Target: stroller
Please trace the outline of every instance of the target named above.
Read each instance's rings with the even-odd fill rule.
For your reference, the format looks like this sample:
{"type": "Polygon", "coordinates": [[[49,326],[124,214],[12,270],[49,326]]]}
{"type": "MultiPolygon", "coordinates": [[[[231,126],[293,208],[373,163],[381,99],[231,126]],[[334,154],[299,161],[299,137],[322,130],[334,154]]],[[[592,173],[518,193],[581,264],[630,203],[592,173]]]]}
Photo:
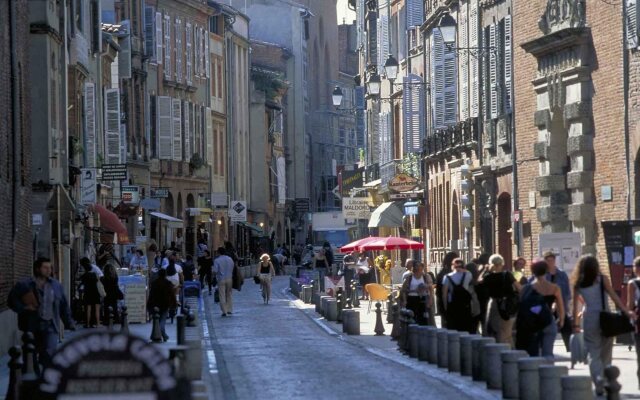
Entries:
{"type": "Polygon", "coordinates": [[[200,311],[201,286],[199,281],[184,281],[180,295],[180,302],[183,306],[183,307],[188,305],[192,311],[196,312],[200,311]]]}

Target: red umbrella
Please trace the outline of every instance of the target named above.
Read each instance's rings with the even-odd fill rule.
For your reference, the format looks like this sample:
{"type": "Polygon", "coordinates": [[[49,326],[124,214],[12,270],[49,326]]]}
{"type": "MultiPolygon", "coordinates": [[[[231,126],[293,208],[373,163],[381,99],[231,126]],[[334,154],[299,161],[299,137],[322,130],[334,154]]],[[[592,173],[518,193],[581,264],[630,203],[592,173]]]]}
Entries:
{"type": "Polygon", "coordinates": [[[379,240],[384,238],[379,237],[375,237],[371,236],[373,237],[368,237],[359,239],[353,242],[347,244],[341,247],[340,250],[341,253],[347,253],[353,251],[357,251],[361,245],[365,244],[369,242],[379,240]]]}
{"type": "Polygon", "coordinates": [[[390,250],[405,249],[416,250],[424,248],[424,243],[417,242],[409,239],[398,237],[388,237],[384,238],[380,238],[377,240],[367,242],[359,246],[359,250],[390,250]]]}

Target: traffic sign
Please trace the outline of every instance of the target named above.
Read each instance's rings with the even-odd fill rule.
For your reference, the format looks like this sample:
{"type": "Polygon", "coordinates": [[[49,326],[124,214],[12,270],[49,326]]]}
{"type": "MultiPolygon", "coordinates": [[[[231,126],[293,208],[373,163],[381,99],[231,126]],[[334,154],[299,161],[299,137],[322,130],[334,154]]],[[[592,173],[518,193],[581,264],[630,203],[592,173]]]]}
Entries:
{"type": "Polygon", "coordinates": [[[110,181],[115,180],[127,180],[127,164],[102,164],[102,180],[106,180],[110,181]]]}
{"type": "Polygon", "coordinates": [[[247,207],[245,201],[232,201],[229,211],[230,222],[247,222],[247,207]]]}

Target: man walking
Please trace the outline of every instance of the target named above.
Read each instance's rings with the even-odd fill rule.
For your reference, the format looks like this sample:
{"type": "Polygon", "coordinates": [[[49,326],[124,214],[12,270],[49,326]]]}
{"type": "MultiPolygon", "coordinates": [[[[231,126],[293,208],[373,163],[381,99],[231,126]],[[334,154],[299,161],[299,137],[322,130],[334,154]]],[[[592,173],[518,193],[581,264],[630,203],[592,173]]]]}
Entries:
{"type": "Polygon", "coordinates": [[[545,275],[546,280],[559,286],[561,291],[565,313],[565,319],[563,327],[561,330],[561,335],[567,351],[570,351],[569,343],[570,343],[572,320],[570,313],[571,290],[568,276],[566,272],[557,268],[556,261],[556,256],[553,252],[547,251],[543,256],[548,268],[546,276],[545,275]]]}
{"type": "Polygon", "coordinates": [[[454,271],[447,274],[443,281],[443,301],[446,313],[446,326],[448,329],[468,332],[473,332],[472,320],[471,303],[472,299],[470,291],[470,287],[472,283],[472,274],[465,267],[462,259],[458,258],[453,261],[454,271]]]}
{"type": "Polygon", "coordinates": [[[218,284],[218,288],[220,300],[219,304],[222,312],[222,317],[226,317],[227,315],[232,314],[233,308],[232,297],[234,261],[226,253],[225,248],[219,247],[217,251],[218,256],[214,261],[213,271],[214,271],[218,284]]]}
{"type": "Polygon", "coordinates": [[[56,349],[60,332],[63,328],[60,324],[61,319],[65,328],[75,331],[75,325],[70,316],[70,309],[61,284],[51,277],[52,273],[52,267],[51,262],[48,258],[40,257],[33,264],[33,276],[17,283],[10,292],[8,298],[8,306],[18,314],[18,323],[20,331],[33,333],[35,340],[35,345],[38,356],[38,363],[44,367],[48,366],[56,349]]]}

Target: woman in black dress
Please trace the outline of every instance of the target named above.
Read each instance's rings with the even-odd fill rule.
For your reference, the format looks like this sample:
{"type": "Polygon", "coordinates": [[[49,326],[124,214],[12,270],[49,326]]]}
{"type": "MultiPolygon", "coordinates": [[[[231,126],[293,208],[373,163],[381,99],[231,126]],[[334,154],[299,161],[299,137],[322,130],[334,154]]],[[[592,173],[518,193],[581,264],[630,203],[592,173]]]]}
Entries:
{"type": "Polygon", "coordinates": [[[118,300],[125,298],[120,290],[118,282],[118,276],[115,267],[111,264],[106,264],[104,271],[104,276],[100,278],[106,293],[104,300],[105,317],[104,320],[108,322],[109,314],[108,316],[109,306],[112,309],[115,321],[119,321],[118,304],[118,300]]]}
{"type": "Polygon", "coordinates": [[[88,266],[83,266],[84,270],[84,273],[81,278],[81,283],[84,289],[83,296],[83,303],[85,307],[86,318],[85,327],[90,327],[100,326],[100,311],[101,297],[98,288],[98,277],[92,270],[90,265],[88,266]],[[95,318],[95,325],[91,324],[92,320],[92,316],[91,311],[93,307],[94,312],[93,315],[95,318]]]}

